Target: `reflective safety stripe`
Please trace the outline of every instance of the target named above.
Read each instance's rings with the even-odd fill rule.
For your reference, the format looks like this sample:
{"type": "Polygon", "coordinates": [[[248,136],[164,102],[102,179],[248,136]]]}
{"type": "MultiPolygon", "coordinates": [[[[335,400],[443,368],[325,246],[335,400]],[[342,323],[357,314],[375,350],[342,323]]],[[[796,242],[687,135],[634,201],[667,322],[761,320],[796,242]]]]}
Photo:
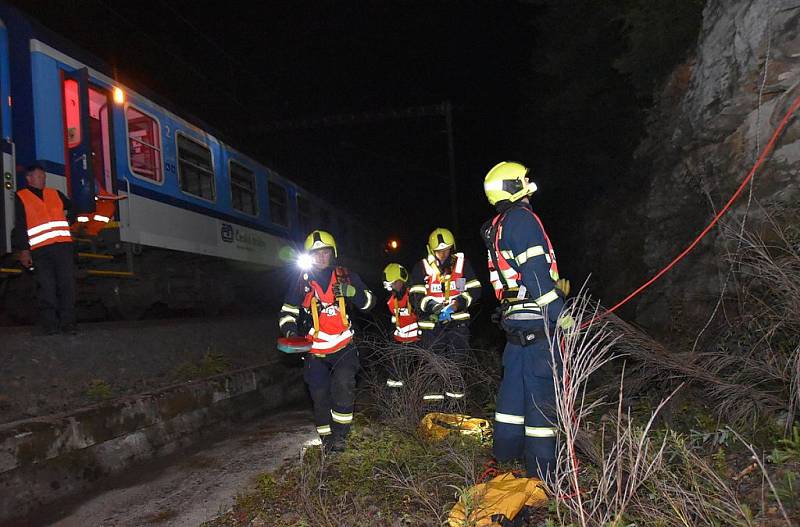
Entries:
{"type": "Polygon", "coordinates": [[[29,237],[43,232],[49,230],[57,228],[69,228],[69,223],[66,221],[57,220],[59,221],[51,221],[26,230],[29,237]]]}
{"type": "Polygon", "coordinates": [[[279,321],[279,327],[282,327],[284,324],[292,322],[296,322],[296,318],[294,316],[290,315],[286,315],[286,316],[280,318],[279,321]]]}
{"type": "Polygon", "coordinates": [[[458,313],[455,313],[451,316],[452,320],[465,320],[470,318],[470,314],[467,312],[462,312],[458,313]]]}
{"type": "Polygon", "coordinates": [[[525,252],[520,254],[515,257],[516,262],[520,265],[524,264],[528,259],[538,256],[545,255],[547,256],[548,263],[550,262],[550,258],[546,253],[543,246],[539,245],[528,248],[525,252]]]}
{"type": "Polygon", "coordinates": [[[533,311],[541,314],[541,307],[537,304],[533,302],[525,302],[521,303],[517,303],[512,305],[505,309],[505,313],[509,313],[517,311],[533,311]]]}
{"type": "Polygon", "coordinates": [[[325,425],[323,426],[318,426],[317,429],[318,433],[320,436],[329,435],[332,433],[331,426],[329,425],[325,425]]]}
{"type": "Polygon", "coordinates": [[[537,427],[525,426],[525,435],[529,437],[536,437],[540,438],[551,437],[555,437],[557,429],[552,427],[537,427]]]}
{"type": "Polygon", "coordinates": [[[82,215],[76,218],[78,223],[86,223],[90,221],[90,219],[88,216],[82,215]]]}
{"type": "Polygon", "coordinates": [[[471,280],[465,284],[465,289],[479,288],[481,285],[480,281],[476,279],[472,280],[471,280]]]}
{"type": "Polygon", "coordinates": [[[367,299],[366,305],[361,309],[366,310],[367,310],[371,308],[374,302],[374,297],[370,291],[369,290],[365,290],[364,292],[367,299]]]}
{"type": "Polygon", "coordinates": [[[454,272],[460,275],[463,271],[465,257],[463,253],[456,253],[456,260],[454,268],[454,272]]]}
{"type": "Polygon", "coordinates": [[[500,252],[502,256],[506,259],[513,259],[514,257],[514,255],[513,251],[509,250],[501,250],[500,252]]]}
{"type": "Polygon", "coordinates": [[[341,424],[348,424],[352,422],[353,418],[353,414],[351,413],[343,414],[345,413],[339,413],[331,409],[331,415],[334,422],[341,424]]]}
{"type": "Polygon", "coordinates": [[[97,221],[105,223],[108,223],[110,220],[110,218],[102,215],[96,214],[93,217],[94,220],[97,221]]]}
{"type": "Polygon", "coordinates": [[[421,329],[433,329],[435,326],[435,322],[429,321],[419,321],[418,324],[421,329]]]}
{"type": "Polygon", "coordinates": [[[545,294],[534,300],[536,304],[543,307],[559,298],[559,296],[555,288],[549,292],[545,294]]]}
{"type": "Polygon", "coordinates": [[[473,300],[471,295],[467,292],[466,291],[460,294],[460,296],[465,300],[468,308],[470,306],[473,300]]]}
{"type": "Polygon", "coordinates": [[[465,395],[464,393],[450,392],[445,392],[445,396],[455,399],[459,399],[464,397],[465,395]]]}
{"type": "Polygon", "coordinates": [[[525,416],[519,415],[508,414],[497,412],[495,414],[495,419],[498,423],[502,423],[518,425],[524,425],[525,416]]]}
{"type": "Polygon", "coordinates": [[[394,380],[390,379],[387,379],[386,384],[389,387],[403,387],[404,385],[403,381],[394,380]]]}
{"type": "Polygon", "coordinates": [[[349,328],[340,334],[338,335],[331,335],[321,331],[314,333],[313,328],[309,331],[309,335],[315,336],[312,346],[312,349],[316,349],[325,350],[333,348],[339,345],[346,340],[351,339],[353,335],[352,331],[349,328]]]}
{"type": "Polygon", "coordinates": [[[425,285],[413,285],[409,290],[410,293],[419,293],[423,294],[427,291],[425,285]]]}
{"type": "Polygon", "coordinates": [[[423,396],[423,400],[444,400],[444,395],[442,394],[428,394],[430,395],[425,395],[423,396]]]}
{"type": "Polygon", "coordinates": [[[518,275],[517,271],[512,268],[508,268],[503,270],[502,273],[504,277],[510,279],[510,278],[514,278],[518,275]]]}
{"type": "Polygon", "coordinates": [[[299,315],[299,309],[298,307],[287,304],[283,304],[281,311],[291,313],[295,315],[299,315]]]}
{"type": "Polygon", "coordinates": [[[53,238],[60,237],[71,237],[71,234],[69,230],[54,230],[41,235],[29,238],[29,245],[33,248],[43,242],[53,238]]]}

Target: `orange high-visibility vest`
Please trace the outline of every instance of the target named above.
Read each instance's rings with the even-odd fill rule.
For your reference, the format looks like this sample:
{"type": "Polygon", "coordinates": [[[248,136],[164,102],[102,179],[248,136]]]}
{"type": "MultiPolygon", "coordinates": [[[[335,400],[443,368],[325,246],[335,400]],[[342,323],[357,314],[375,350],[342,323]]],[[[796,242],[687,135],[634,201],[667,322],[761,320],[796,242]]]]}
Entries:
{"type": "Polygon", "coordinates": [[[63,203],[57,191],[49,188],[43,188],[41,199],[28,189],[22,189],[16,193],[24,205],[26,218],[28,239],[31,250],[35,250],[56,243],[67,243],[72,242],[69,226],[63,210],[63,203]]]}
{"type": "Polygon", "coordinates": [[[411,309],[409,302],[409,291],[407,288],[402,297],[398,299],[393,292],[387,303],[389,310],[392,314],[392,321],[395,325],[395,330],[393,336],[395,341],[403,343],[418,341],[420,332],[417,321],[417,316],[411,309]]]}
{"type": "Polygon", "coordinates": [[[333,288],[337,280],[336,270],[333,270],[327,290],[323,290],[318,282],[305,276],[308,286],[308,291],[304,299],[303,307],[311,312],[315,322],[315,327],[311,328],[308,333],[312,338],[312,344],[311,353],[320,354],[329,354],[340,350],[350,343],[353,337],[349,320],[342,316],[337,300],[333,292],[333,288]]]}

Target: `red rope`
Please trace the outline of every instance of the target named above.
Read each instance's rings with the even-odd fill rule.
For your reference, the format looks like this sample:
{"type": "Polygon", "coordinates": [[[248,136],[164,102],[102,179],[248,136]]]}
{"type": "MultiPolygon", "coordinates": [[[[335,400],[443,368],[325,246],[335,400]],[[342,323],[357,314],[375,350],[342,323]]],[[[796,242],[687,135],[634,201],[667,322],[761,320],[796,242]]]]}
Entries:
{"type": "Polygon", "coordinates": [[[746,186],[767,158],[792,116],[800,105],[800,95],[793,102],[776,129],[767,145],[763,149],[758,159],[732,196],[711,221],[689,245],[676,257],[652,277],[623,299],[609,309],[581,325],[581,330],[594,322],[612,313],[643,291],[660,278],[692,251],[695,247],[717,223],[741,194],[746,186]]]}

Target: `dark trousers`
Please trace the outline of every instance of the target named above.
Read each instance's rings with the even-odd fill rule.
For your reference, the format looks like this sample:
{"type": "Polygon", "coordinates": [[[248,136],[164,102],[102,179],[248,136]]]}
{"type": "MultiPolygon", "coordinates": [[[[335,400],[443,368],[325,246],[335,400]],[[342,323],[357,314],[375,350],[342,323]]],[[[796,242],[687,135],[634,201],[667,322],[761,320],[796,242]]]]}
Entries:
{"type": "MultiPolygon", "coordinates": [[[[531,345],[523,346],[507,343],[503,355],[503,376],[497,396],[493,445],[493,453],[496,459],[503,462],[515,459],[524,459],[528,477],[536,477],[540,474],[552,475],[556,460],[556,416],[554,410],[555,394],[551,363],[550,344],[545,337],[535,339],[531,345]]],[[[557,360],[560,364],[559,351],[555,349],[557,360]]]]}
{"type": "MultiPolygon", "coordinates": [[[[469,328],[463,325],[458,326],[452,324],[438,324],[432,329],[422,331],[422,342],[424,347],[437,354],[451,360],[460,367],[465,366],[469,341],[469,328]]],[[[439,386],[432,386],[428,393],[424,394],[425,400],[434,404],[438,401],[448,400],[453,402],[465,398],[465,390],[463,386],[454,386],[443,388],[439,386]]]]}
{"type": "Polygon", "coordinates": [[[74,325],[76,320],[75,311],[75,273],[73,247],[73,243],[57,243],[31,251],[37,284],[37,295],[39,306],[41,325],[47,330],[53,330],[74,325]]]}
{"type": "Polygon", "coordinates": [[[335,353],[319,356],[308,354],[304,357],[304,379],[308,386],[313,402],[314,421],[320,436],[346,437],[349,432],[353,418],[353,411],[356,383],[356,377],[359,367],[359,360],[357,348],[352,343],[335,353]]]}

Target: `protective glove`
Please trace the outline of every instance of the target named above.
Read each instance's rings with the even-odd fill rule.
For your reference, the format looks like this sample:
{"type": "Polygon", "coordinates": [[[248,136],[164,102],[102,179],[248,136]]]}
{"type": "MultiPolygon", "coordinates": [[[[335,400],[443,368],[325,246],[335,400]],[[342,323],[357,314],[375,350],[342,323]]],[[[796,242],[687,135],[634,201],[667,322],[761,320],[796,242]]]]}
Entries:
{"type": "Polygon", "coordinates": [[[452,305],[448,305],[442,309],[439,313],[438,318],[439,321],[449,321],[451,320],[454,309],[452,305]]]}
{"type": "Polygon", "coordinates": [[[356,294],[356,288],[350,284],[343,283],[337,282],[333,287],[334,296],[339,297],[353,298],[356,294]]]}
{"type": "Polygon", "coordinates": [[[555,287],[561,294],[565,299],[569,294],[571,289],[569,280],[567,279],[561,278],[556,281],[555,287]]]}

